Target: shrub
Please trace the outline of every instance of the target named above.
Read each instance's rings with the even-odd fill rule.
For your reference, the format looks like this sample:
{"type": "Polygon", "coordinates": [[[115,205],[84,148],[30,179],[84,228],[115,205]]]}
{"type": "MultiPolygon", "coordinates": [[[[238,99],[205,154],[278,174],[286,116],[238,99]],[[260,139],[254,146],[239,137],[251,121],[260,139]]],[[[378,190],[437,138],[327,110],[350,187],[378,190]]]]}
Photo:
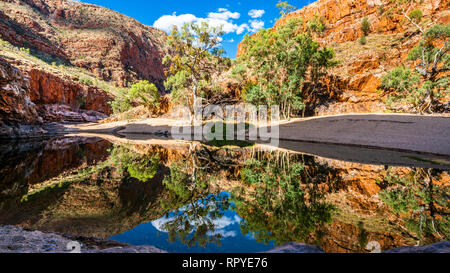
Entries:
{"type": "Polygon", "coordinates": [[[80,78],[79,81],[80,83],[91,86],[92,84],[93,86],[93,82],[92,79],[86,78],[80,78]]]}
{"type": "Polygon", "coordinates": [[[30,49],[29,48],[21,47],[20,50],[21,51],[27,54],[30,54],[30,49]]]}
{"type": "Polygon", "coordinates": [[[110,104],[114,114],[119,114],[130,110],[133,106],[131,102],[127,96],[123,95],[119,95],[112,101],[108,103],[110,104]]]}
{"type": "Polygon", "coordinates": [[[369,21],[367,17],[365,17],[362,21],[361,25],[361,29],[364,35],[367,36],[370,32],[370,30],[371,26],[369,21]]]}
{"type": "Polygon", "coordinates": [[[419,23],[421,20],[423,15],[421,10],[417,9],[412,11],[411,11],[409,15],[410,19],[416,22],[417,23],[419,23]]]}
{"type": "Polygon", "coordinates": [[[367,39],[365,35],[363,35],[360,39],[359,41],[361,45],[365,45],[367,43],[367,39]]]}
{"type": "Polygon", "coordinates": [[[312,19],[308,21],[307,26],[310,31],[315,32],[321,34],[326,30],[326,26],[324,21],[322,17],[317,16],[319,15],[314,15],[316,16],[312,19]]]}
{"type": "Polygon", "coordinates": [[[159,107],[160,103],[160,94],[157,88],[154,84],[147,81],[140,81],[140,82],[133,84],[131,88],[128,92],[129,99],[139,104],[143,105],[149,109],[152,109],[156,107],[159,107]]]}

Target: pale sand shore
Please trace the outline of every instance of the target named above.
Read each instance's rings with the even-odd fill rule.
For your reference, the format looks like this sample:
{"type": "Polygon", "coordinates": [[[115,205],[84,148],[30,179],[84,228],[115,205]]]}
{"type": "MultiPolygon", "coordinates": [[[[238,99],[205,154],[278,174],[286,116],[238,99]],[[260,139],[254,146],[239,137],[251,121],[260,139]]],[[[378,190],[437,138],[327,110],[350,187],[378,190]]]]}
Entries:
{"type": "MultiPolygon", "coordinates": [[[[358,147],[379,148],[450,156],[450,117],[385,114],[354,114],[300,119],[296,119],[280,122],[280,140],[358,146],[358,147]]],[[[178,119],[151,119],[115,122],[102,124],[98,123],[92,124],[70,125],[66,126],[66,131],[72,133],[132,134],[151,135],[160,132],[171,132],[172,127],[180,123],[178,119]]]]}

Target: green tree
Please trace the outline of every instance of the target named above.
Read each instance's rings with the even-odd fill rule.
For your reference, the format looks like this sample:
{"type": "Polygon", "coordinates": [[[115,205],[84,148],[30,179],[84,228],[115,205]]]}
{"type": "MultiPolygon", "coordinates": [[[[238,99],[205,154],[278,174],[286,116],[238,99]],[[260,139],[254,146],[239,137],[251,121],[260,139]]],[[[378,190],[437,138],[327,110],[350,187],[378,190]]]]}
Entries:
{"type": "Polygon", "coordinates": [[[163,64],[168,66],[167,77],[165,84],[166,88],[172,91],[171,98],[173,102],[184,104],[190,108],[192,122],[194,117],[194,104],[198,99],[205,100],[208,92],[213,84],[213,75],[221,71],[226,68],[227,64],[226,60],[221,57],[224,52],[220,45],[221,38],[224,34],[221,28],[211,27],[203,21],[201,24],[192,23],[186,24],[182,27],[180,32],[175,26],[167,40],[167,44],[171,49],[170,53],[164,57],[163,64]]]}
{"type": "Polygon", "coordinates": [[[411,50],[407,60],[418,62],[415,68],[415,73],[406,68],[397,68],[390,72],[383,78],[381,87],[386,90],[393,90],[397,92],[396,96],[400,99],[407,99],[420,113],[429,112],[433,112],[433,108],[437,103],[436,98],[449,93],[450,92],[449,77],[445,72],[448,72],[450,68],[450,45],[449,41],[450,33],[450,24],[445,25],[436,25],[423,32],[423,38],[416,47],[411,50]],[[420,80],[423,84],[418,84],[420,80]]]}
{"type": "Polygon", "coordinates": [[[416,23],[420,23],[421,20],[423,15],[422,11],[419,9],[418,9],[411,11],[409,14],[409,18],[415,22],[416,23]]]}
{"type": "Polygon", "coordinates": [[[235,189],[232,195],[232,200],[235,204],[236,210],[243,219],[241,226],[242,234],[253,234],[257,241],[268,243],[273,240],[279,245],[285,243],[294,241],[311,243],[311,235],[323,225],[331,222],[335,207],[325,201],[323,193],[318,188],[316,184],[329,175],[327,170],[316,170],[308,169],[307,165],[298,158],[283,154],[278,157],[273,154],[262,160],[252,159],[246,162],[241,174],[242,181],[253,189],[250,194],[245,190],[235,189]]]}
{"type": "Polygon", "coordinates": [[[147,81],[139,81],[131,86],[128,92],[128,96],[130,100],[144,106],[149,109],[153,109],[160,106],[160,94],[157,88],[154,84],[147,81]]]}
{"type": "Polygon", "coordinates": [[[323,18],[316,14],[314,17],[315,18],[310,19],[307,24],[307,27],[309,31],[314,32],[321,34],[326,30],[326,25],[323,18]]]}
{"type": "Polygon", "coordinates": [[[243,53],[239,58],[238,63],[244,63],[248,68],[249,72],[247,76],[247,82],[256,79],[257,84],[251,87],[244,96],[244,100],[250,103],[258,105],[279,105],[283,116],[287,118],[305,107],[302,94],[305,82],[317,83],[319,79],[323,76],[325,69],[335,65],[334,56],[334,51],[329,48],[321,48],[318,43],[314,41],[309,33],[301,33],[303,22],[299,19],[291,19],[281,26],[276,31],[263,29],[258,32],[254,37],[246,36],[243,42],[243,53]]]}
{"type": "Polygon", "coordinates": [[[368,36],[370,32],[371,26],[371,25],[367,17],[364,17],[361,24],[361,29],[362,31],[364,36],[368,36]]]}
{"type": "Polygon", "coordinates": [[[280,11],[281,18],[285,17],[288,14],[296,10],[297,8],[289,4],[288,1],[283,1],[279,0],[276,6],[280,11]]]}
{"type": "Polygon", "coordinates": [[[407,228],[418,236],[421,244],[430,244],[440,240],[449,240],[450,236],[450,230],[449,226],[450,220],[448,213],[449,202],[448,197],[450,193],[450,189],[448,185],[444,183],[434,183],[434,180],[442,180],[440,171],[428,169],[416,169],[402,175],[396,174],[389,169],[384,179],[385,189],[379,195],[382,200],[396,213],[401,214],[407,228]]]}
{"type": "Polygon", "coordinates": [[[118,170],[119,172],[123,173],[127,172],[129,176],[134,178],[142,182],[147,182],[154,178],[160,166],[160,159],[158,154],[153,155],[151,154],[147,154],[145,155],[134,152],[125,147],[121,146],[115,146],[111,153],[111,160],[118,170]]]}
{"type": "MultiPolygon", "coordinates": [[[[394,69],[382,78],[381,87],[385,90],[389,92],[388,97],[388,101],[395,103],[401,101],[406,100],[414,105],[418,104],[421,98],[421,93],[420,95],[418,85],[420,82],[420,75],[414,71],[408,68],[403,66],[399,66],[394,69]]],[[[394,105],[389,105],[392,107],[394,105]]]]}

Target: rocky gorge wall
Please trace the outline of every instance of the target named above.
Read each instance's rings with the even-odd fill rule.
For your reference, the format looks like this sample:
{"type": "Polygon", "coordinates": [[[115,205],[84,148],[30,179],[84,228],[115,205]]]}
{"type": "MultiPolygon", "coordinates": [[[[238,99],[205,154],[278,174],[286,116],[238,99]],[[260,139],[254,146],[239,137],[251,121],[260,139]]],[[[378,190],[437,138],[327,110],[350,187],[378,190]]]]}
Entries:
{"type": "Polygon", "coordinates": [[[165,43],[166,34],[162,31],[146,26],[131,18],[103,7],[74,1],[62,0],[1,0],[0,5],[0,36],[15,45],[33,48],[66,61],[78,67],[85,68],[103,80],[112,81],[123,87],[138,79],[153,82],[163,91],[164,74],[162,60],[166,52],[165,43]]]}
{"type": "MultiPolygon", "coordinates": [[[[305,27],[312,20],[322,20],[326,29],[321,33],[314,33],[314,38],[321,46],[333,48],[336,54],[336,59],[340,62],[338,66],[329,70],[318,89],[318,95],[306,101],[309,106],[309,115],[323,115],[349,113],[363,113],[386,112],[387,108],[383,102],[385,98],[383,92],[378,91],[383,76],[393,68],[401,64],[414,67],[414,63],[406,61],[409,51],[418,44],[421,38],[420,32],[409,22],[403,14],[419,8],[423,14],[421,26],[425,29],[435,24],[448,24],[450,20],[449,0],[428,0],[408,2],[384,0],[320,0],[289,14],[275,23],[273,30],[293,18],[302,18],[305,27]],[[361,23],[364,18],[368,18],[371,26],[366,45],[359,44],[359,40],[363,35],[361,28],[361,23]]],[[[450,101],[450,94],[440,100],[446,102],[450,101]]],[[[242,52],[242,43],[238,49],[238,57],[242,52]]]]}

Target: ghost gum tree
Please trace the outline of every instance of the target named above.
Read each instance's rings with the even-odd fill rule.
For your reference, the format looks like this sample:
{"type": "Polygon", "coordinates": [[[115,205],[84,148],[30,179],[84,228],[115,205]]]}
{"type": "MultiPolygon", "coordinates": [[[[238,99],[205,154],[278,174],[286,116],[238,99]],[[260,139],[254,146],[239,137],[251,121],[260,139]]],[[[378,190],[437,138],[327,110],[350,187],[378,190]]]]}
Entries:
{"type": "Polygon", "coordinates": [[[226,59],[221,57],[224,52],[220,45],[224,33],[221,28],[212,27],[203,21],[202,23],[190,23],[186,24],[179,30],[175,26],[166,43],[171,49],[171,53],[167,54],[163,60],[163,64],[167,66],[165,87],[171,91],[171,98],[172,102],[182,104],[188,106],[191,114],[191,123],[194,123],[194,103],[200,100],[204,104],[208,96],[208,92],[211,92],[213,83],[213,76],[221,71],[221,69],[226,67],[226,59]]]}
{"type": "Polygon", "coordinates": [[[325,73],[326,69],[337,64],[334,60],[334,51],[330,48],[323,48],[313,39],[309,30],[304,32],[303,20],[299,19],[291,19],[275,30],[269,29],[260,30],[255,36],[245,36],[243,43],[243,53],[239,57],[237,63],[246,66],[246,81],[255,83],[242,93],[245,101],[256,105],[279,105],[281,114],[285,119],[305,108],[304,95],[309,94],[315,90],[304,90],[307,83],[314,83],[307,86],[314,89],[314,84],[318,82],[325,73]]]}

